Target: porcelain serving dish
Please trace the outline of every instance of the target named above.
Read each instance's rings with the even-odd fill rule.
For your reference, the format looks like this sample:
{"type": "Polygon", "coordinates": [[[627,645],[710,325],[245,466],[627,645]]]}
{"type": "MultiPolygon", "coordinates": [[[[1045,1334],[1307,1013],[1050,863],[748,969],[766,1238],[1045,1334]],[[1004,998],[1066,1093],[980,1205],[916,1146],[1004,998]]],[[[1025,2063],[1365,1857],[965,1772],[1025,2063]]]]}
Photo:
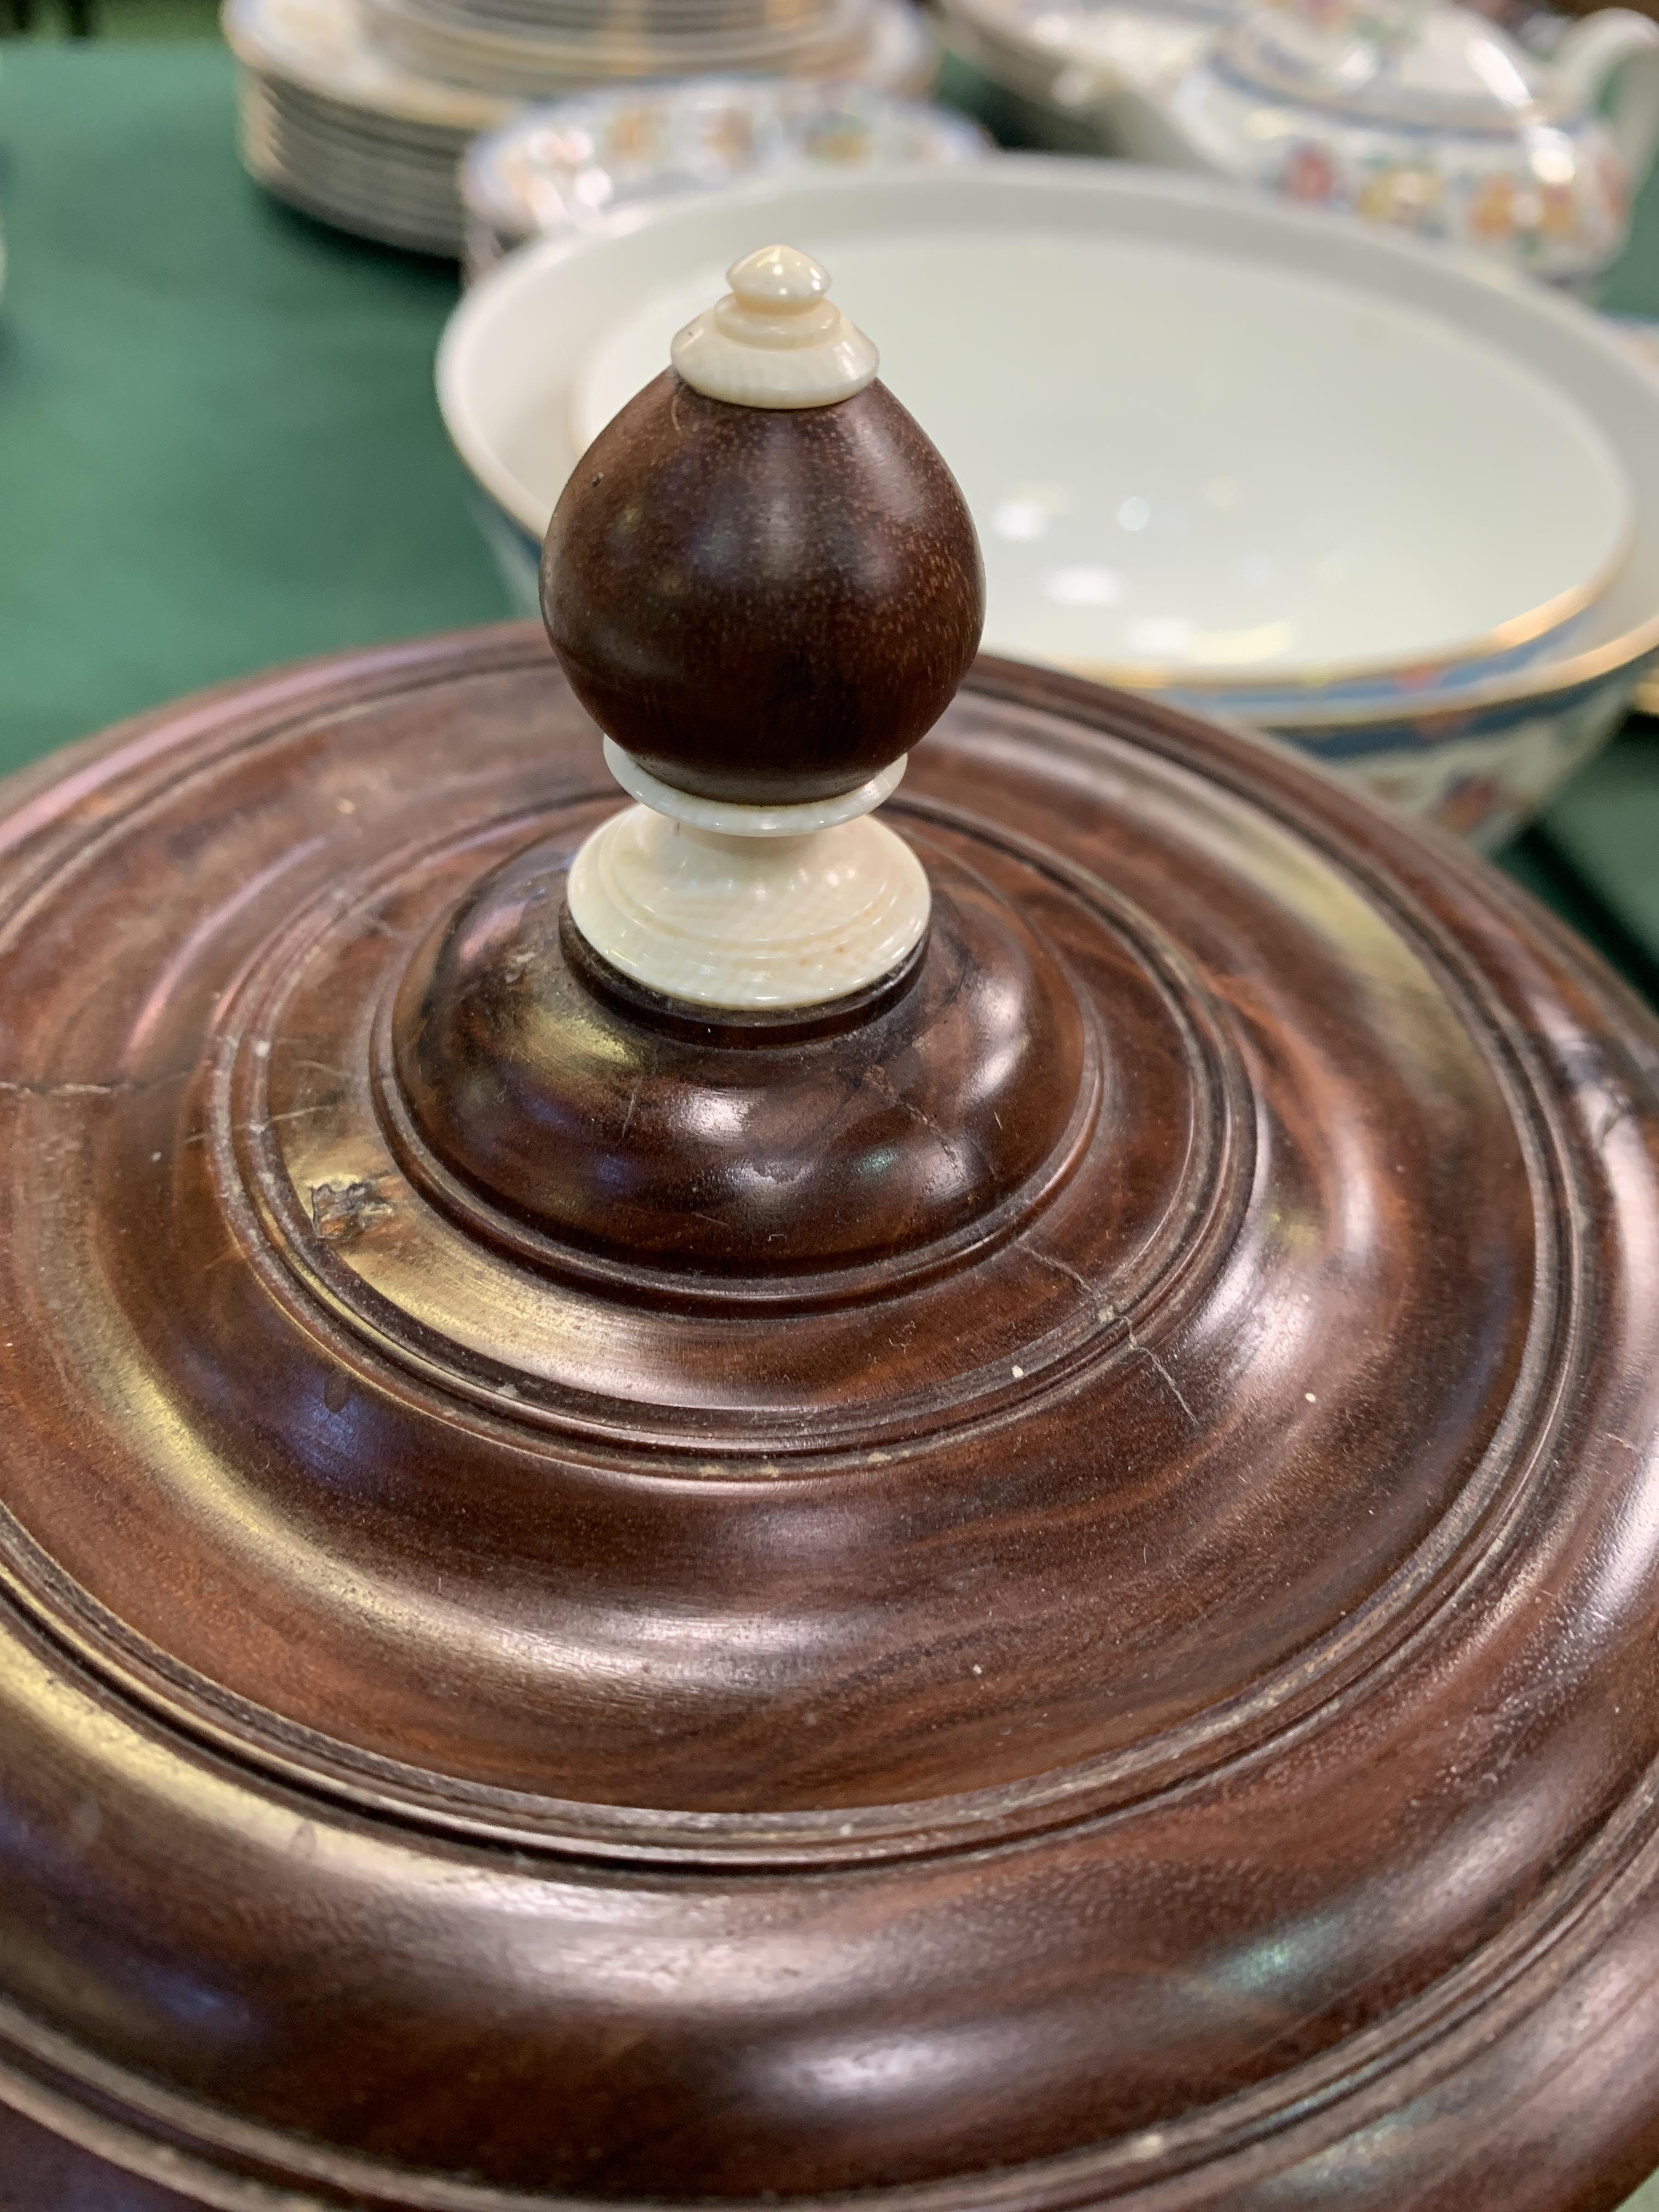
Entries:
{"type": "Polygon", "coordinates": [[[1616,256],[1626,234],[1631,200],[1651,166],[1659,134],[1659,27],[1629,9],[1605,8],[1566,27],[1547,59],[1528,51],[1480,12],[1426,0],[1282,0],[1250,7],[1205,0],[1128,7],[1087,0],[944,0],[951,43],[970,64],[1026,104],[1035,133],[1144,160],[1227,175],[1249,185],[1496,255],[1547,280],[1584,287],[1616,256]]]}
{"type": "MultiPolygon", "coordinates": [[[[599,71],[576,64],[550,79],[547,72],[474,84],[463,70],[453,77],[434,70],[383,40],[366,0],[224,0],[221,26],[238,64],[239,140],[244,166],[265,189],[314,217],[380,242],[453,258],[463,255],[464,214],[458,173],[470,143],[508,124],[528,96],[550,97],[586,87],[599,71]]],[[[927,21],[905,0],[875,0],[861,21],[860,46],[837,65],[836,82],[900,97],[924,93],[936,73],[939,45],[927,21]]],[[[633,49],[626,74],[654,75],[653,58],[633,49]]]]}
{"type": "Polygon", "coordinates": [[[580,0],[567,11],[495,9],[476,0],[363,0],[374,35],[385,50],[406,65],[446,80],[502,94],[547,99],[590,82],[621,82],[730,70],[816,74],[855,70],[869,41],[876,0],[814,0],[777,12],[747,4],[731,9],[717,0],[679,16],[640,9],[618,9],[580,0]]]}
{"type": "Polygon", "coordinates": [[[804,167],[857,168],[890,161],[975,160],[991,150],[986,133],[967,118],[922,103],[895,100],[857,84],[732,77],[593,91],[523,113],[472,146],[462,167],[461,187],[467,214],[466,264],[472,278],[531,236],[585,227],[619,208],[722,186],[751,175],[804,167]]]}
{"type": "MultiPolygon", "coordinates": [[[[1302,317],[1338,297],[1362,325],[1437,361],[1494,362],[1493,390],[1533,392],[1538,378],[1557,393],[1564,420],[1583,422],[1585,459],[1610,451],[1631,487],[1630,550],[1578,623],[1528,659],[1470,678],[1424,676],[1418,687],[1358,696],[1354,687],[1276,692],[1260,708],[1258,724],[1294,738],[1353,778],[1490,842],[1541,803],[1569,769],[1608,733],[1659,641],[1659,383],[1616,337],[1577,307],[1482,266],[1330,218],[1243,196],[1204,180],[1031,156],[951,171],[792,181],[633,214],[632,226],[580,240],[546,240],[514,257],[473,292],[450,326],[440,357],[440,388],[455,442],[488,497],[486,524],[523,605],[552,501],[574,465],[585,383],[592,412],[607,347],[618,348],[634,303],[737,249],[763,204],[768,219],[845,271],[855,308],[857,270],[878,245],[891,259],[881,313],[902,308],[905,253],[915,280],[942,253],[957,262],[965,251],[1001,282],[1017,259],[1047,272],[1073,316],[1103,253],[1125,272],[1162,267],[1169,301],[1190,284],[1196,301],[1175,323],[1192,359],[1169,365],[1182,407],[1202,388],[1203,362],[1217,386],[1247,324],[1253,284],[1280,311],[1276,337],[1285,374],[1297,376],[1306,343],[1302,317]]],[[[1016,348],[1005,359],[1022,383],[988,417],[1006,460],[999,474],[972,447],[969,416],[917,357],[914,386],[890,344],[894,387],[913,407],[926,405],[952,465],[963,471],[986,541],[994,579],[988,640],[1007,652],[1099,669],[1090,615],[1116,611],[1047,599],[998,603],[999,564],[1043,543],[1008,534],[1070,519],[1050,514],[1058,465],[1045,410],[1058,348],[1016,348]]],[[[1154,544],[1151,498],[1126,477],[1109,507],[1116,571],[1103,558],[1055,560],[1051,573],[1094,567],[1119,575],[1139,549],[1154,544]]],[[[1120,329],[1094,332],[1102,359],[1156,353],[1159,330],[1143,295],[1120,329]]],[[[1168,681],[1169,669],[1115,665],[1118,678],[1237,710],[1237,692],[1168,681]]],[[[1424,532],[1469,532],[1480,524],[1449,498],[1422,499],[1424,532]]],[[[1121,427],[1074,418],[1073,484],[1103,479],[1078,473],[1079,453],[1121,427]]],[[[1249,468],[1248,433],[1197,481],[1201,485],[1249,468]]],[[[1444,455],[1413,454],[1401,474],[1436,479],[1443,492],[1444,455]]],[[[1498,546],[1472,534],[1461,538],[1478,568],[1499,558],[1498,546]]],[[[1143,416],[1161,403],[1156,378],[1138,387],[1143,416]]],[[[1510,508],[1502,528],[1532,537],[1525,512],[1510,508]]],[[[1375,434],[1367,419],[1351,423],[1352,443],[1375,434]]],[[[1340,410],[1322,426],[1336,452],[1340,410]]],[[[1143,419],[1133,453],[1155,450],[1143,419]]]]}
{"type": "MultiPolygon", "coordinates": [[[[991,598],[987,644],[1133,688],[1171,690],[1256,720],[1298,708],[1316,690],[1323,704],[1479,681],[1534,653],[1594,602],[1626,556],[1631,497],[1617,457],[1581,408],[1517,359],[1438,319],[1336,282],[1186,245],[1020,231],[955,234],[922,228],[839,241],[836,279],[854,315],[884,331],[884,379],[933,428],[980,524],[991,598]],[[960,347],[958,302],[971,295],[997,300],[995,326],[971,349],[960,347]]],[[[572,450],[583,452],[641,384],[720,272],[716,265],[647,298],[601,337],[574,380],[572,450]]]]}
{"type": "Polygon", "coordinates": [[[1651,166],[1659,134],[1659,27],[1630,9],[1605,9],[1571,26],[1547,64],[1526,52],[1498,27],[1468,9],[1407,0],[1277,0],[1227,27],[1162,102],[1150,88],[1141,101],[1138,147],[1287,194],[1504,256],[1547,280],[1585,283],[1617,257],[1628,228],[1630,200],[1651,166]]]}

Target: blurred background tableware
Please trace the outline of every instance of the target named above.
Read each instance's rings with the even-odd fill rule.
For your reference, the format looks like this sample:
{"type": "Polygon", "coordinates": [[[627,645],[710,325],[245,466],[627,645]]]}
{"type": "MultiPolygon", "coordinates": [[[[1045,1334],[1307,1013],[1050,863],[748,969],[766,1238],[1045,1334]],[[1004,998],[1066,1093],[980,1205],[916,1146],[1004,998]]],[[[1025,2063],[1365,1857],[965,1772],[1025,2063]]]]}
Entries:
{"type": "Polygon", "coordinates": [[[1133,6],[1114,0],[933,0],[945,45],[957,63],[971,74],[1007,126],[1030,145],[1065,152],[1122,154],[1142,103],[1159,101],[1207,53],[1218,34],[1237,18],[1242,0],[1144,0],[1133,6]]]}
{"type": "Polygon", "coordinates": [[[1235,0],[1146,0],[1130,8],[1088,0],[939,0],[951,47],[1018,106],[1019,122],[1037,143],[1098,150],[1225,175],[1249,185],[1497,254],[1547,280],[1585,286],[1615,257],[1627,232],[1631,199],[1651,167],[1659,135],[1659,27],[1630,9],[1602,8],[1578,21],[1519,5],[1506,10],[1516,36],[1485,12],[1423,0],[1279,0],[1273,5],[1238,5],[1235,0]]]}
{"type": "Polygon", "coordinates": [[[1200,167],[1268,190],[1504,256],[1545,280],[1584,283],[1614,259],[1627,232],[1632,190],[1645,178],[1659,142],[1659,27],[1628,9],[1605,9],[1571,26],[1547,63],[1528,54],[1498,27],[1468,9],[1425,0],[1278,0],[1231,25],[1166,95],[1119,100],[1126,152],[1200,167]]]}
{"type": "Polygon", "coordinates": [[[466,214],[465,268],[470,281],[533,235],[587,227],[618,208],[801,167],[854,168],[878,163],[946,161],[975,159],[993,150],[988,134],[969,119],[921,103],[898,100],[860,86],[796,80],[726,78],[592,93],[528,111],[471,147],[461,173],[466,214]]]}
{"type": "MultiPolygon", "coordinates": [[[[990,229],[919,239],[843,238],[835,257],[837,289],[884,331],[884,374],[928,417],[979,520],[988,577],[988,647],[1252,720],[1479,684],[1560,644],[1615,575],[1630,547],[1632,505],[1624,470],[1598,428],[1551,382],[1442,319],[1395,312],[1347,286],[1194,247],[1173,258],[1111,238],[1054,240],[990,229]],[[996,301],[1000,333],[982,346],[960,348],[955,304],[971,295],[996,301]]],[[[599,340],[574,379],[569,405],[572,453],[582,453],[644,382],[721,273],[712,266],[642,300],[599,340]]]]}
{"type": "Polygon", "coordinates": [[[222,29],[239,64],[240,142],[245,167],[269,191],[307,213],[365,238],[453,258],[461,255],[465,227],[458,168],[471,142],[504,125],[529,100],[555,98],[591,87],[710,72],[779,76],[910,98],[924,94],[936,74],[939,46],[928,22],[908,0],[224,0],[222,29]]]}
{"type": "MultiPolygon", "coordinates": [[[[1646,317],[1613,317],[1612,324],[1659,379],[1659,320],[1646,317]]],[[[1650,716],[1659,716],[1659,675],[1650,670],[1638,687],[1633,702],[1638,711],[1650,716]]]]}
{"type": "MultiPolygon", "coordinates": [[[[1258,693],[1259,720],[1357,781],[1492,843],[1527,817],[1613,728],[1659,644],[1659,380],[1599,319],[1539,287],[1492,284],[1480,260],[1193,178],[1109,164],[1013,156],[994,163],[776,181],[646,209],[520,251],[473,288],[440,350],[440,398],[455,444],[488,498],[485,525],[521,605],[532,604],[535,550],[555,498],[598,418],[637,372],[648,328],[672,329],[687,270],[703,284],[763,228],[799,240],[832,268],[850,314],[884,321],[890,386],[929,416],[975,507],[992,580],[988,645],[1217,706],[1221,687],[1258,693]],[[1494,596],[1463,600],[1459,636],[1549,585],[1504,568],[1504,538],[1547,538],[1540,524],[1564,474],[1601,522],[1583,538],[1565,595],[1581,611],[1504,665],[1406,668],[1398,659],[1406,628],[1394,578],[1415,562],[1444,583],[1461,565],[1494,596]],[[1309,662],[1281,686],[1231,606],[1310,606],[1326,579],[1353,659],[1375,662],[1364,624],[1396,659],[1373,689],[1318,682],[1309,662]],[[927,306],[939,281],[964,282],[964,264],[1000,303],[994,340],[970,362],[927,306]],[[1495,479],[1547,420],[1552,459],[1507,495],[1495,479]],[[1384,479],[1399,488],[1385,549],[1343,534],[1354,498],[1379,528],[1384,479]],[[1158,608],[1148,584],[1178,578],[1214,588],[1215,636],[1200,600],[1158,608]],[[1329,488],[1322,516],[1294,459],[1292,419],[1329,488]],[[1633,524],[1623,559],[1609,523],[1623,478],[1633,524]],[[1158,647],[1139,667],[1106,658],[1136,641],[1158,647]],[[1194,444],[1187,477],[1176,474],[1183,428],[1194,444]],[[1458,550],[1441,568],[1436,532],[1458,550]],[[1448,408],[1429,428],[1430,389],[1448,408]],[[1294,496],[1278,472],[1297,466],[1294,496]]],[[[1265,640],[1292,667],[1295,641],[1265,640]]]]}
{"type": "Polygon", "coordinates": [[[363,0],[369,37],[391,58],[425,75],[517,99],[555,97],[586,84],[722,72],[844,76],[908,92],[921,89],[932,75],[932,42],[906,0],[363,0]]]}
{"type": "Polygon", "coordinates": [[[456,173],[466,148],[477,135],[499,126],[513,111],[510,101],[427,78],[390,60],[369,38],[356,0],[227,0],[222,20],[226,39],[238,61],[239,143],[245,166],[260,184],[294,207],[345,230],[388,244],[453,257],[460,252],[463,224],[456,173]]]}
{"type": "MultiPolygon", "coordinates": [[[[0,47],[0,211],[15,257],[4,301],[0,441],[11,525],[0,568],[0,602],[11,610],[0,767],[10,767],[153,702],[291,657],[501,616],[507,597],[471,509],[477,489],[442,433],[431,392],[431,354],[457,296],[453,263],[386,251],[297,215],[238,174],[232,131],[236,64],[216,32],[212,0],[103,0],[96,37],[64,40],[57,0],[40,0],[38,32],[0,47]]],[[[1546,898],[1659,1004],[1659,720],[1634,717],[1551,799],[1546,812],[1500,852],[1502,866],[1546,898]]],[[[1659,318],[1659,174],[1650,179],[1626,254],[1601,286],[1607,306],[1628,318],[1659,318]]],[[[1453,782],[1449,805],[1480,817],[1486,746],[1455,777],[1453,714],[1424,716],[1434,740],[1396,750],[1401,769],[1453,782]]],[[[1581,672],[1607,665],[1612,623],[1597,611],[1567,656],[1581,672]]],[[[952,61],[942,90],[992,120],[989,89],[952,61]]],[[[1565,715],[1544,717],[1541,775],[1557,776],[1565,715]]],[[[1607,597],[1630,611],[1635,587],[1625,577],[1607,597]]],[[[1620,330],[1618,340],[1639,361],[1646,337],[1620,330]]],[[[1524,283],[1489,262],[1490,283],[1524,283]]],[[[1510,711],[1539,722],[1528,699],[1510,711]]]]}

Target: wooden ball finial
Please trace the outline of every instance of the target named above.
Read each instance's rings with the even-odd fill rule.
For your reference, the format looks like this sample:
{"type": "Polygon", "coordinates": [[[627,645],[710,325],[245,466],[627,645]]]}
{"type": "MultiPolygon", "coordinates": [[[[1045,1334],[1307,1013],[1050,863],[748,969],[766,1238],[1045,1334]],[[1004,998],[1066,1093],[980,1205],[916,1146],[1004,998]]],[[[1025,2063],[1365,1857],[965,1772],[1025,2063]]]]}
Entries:
{"type": "Polygon", "coordinates": [[[970,514],[950,470],[910,416],[875,379],[876,350],[829,300],[826,272],[795,248],[772,246],[733,264],[731,293],[678,336],[672,367],[626,405],[589,449],[559,500],[545,542],[540,596],[549,635],[574,691],[609,737],[659,782],[702,797],[745,805],[794,805],[855,789],[906,754],[944,712],[977,648],[984,613],[983,572],[970,514]]]}
{"type": "Polygon", "coordinates": [[[911,961],[926,933],[931,899],[925,870],[901,839],[866,817],[897,785],[908,752],[949,704],[977,647],[984,615],[983,573],[972,520],[955,479],[925,434],[878,381],[876,349],[828,298],[828,272],[798,248],[774,245],[744,258],[727,272],[732,289],[673,340],[672,367],[632,399],[592,445],[560,498],[545,541],[540,592],[549,635],[574,692],[605,733],[611,770],[640,805],[590,837],[570,871],[571,920],[591,951],[651,992],[699,1006],[750,1011],[821,1007],[878,987],[911,961]]]}

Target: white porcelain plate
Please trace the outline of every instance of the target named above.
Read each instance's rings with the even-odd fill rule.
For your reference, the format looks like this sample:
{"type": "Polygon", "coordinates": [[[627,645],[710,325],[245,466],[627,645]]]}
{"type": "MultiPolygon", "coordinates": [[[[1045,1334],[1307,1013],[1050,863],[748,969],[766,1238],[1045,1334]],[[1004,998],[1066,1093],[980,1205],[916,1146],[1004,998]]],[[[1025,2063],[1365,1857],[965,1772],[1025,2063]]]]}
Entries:
{"type": "Polygon", "coordinates": [[[244,67],[307,89],[321,98],[380,117],[392,117],[469,136],[499,127],[511,112],[511,103],[492,95],[443,84],[403,69],[384,57],[368,37],[361,0],[227,0],[221,22],[227,41],[244,67]]]}
{"type": "MultiPolygon", "coordinates": [[[[820,227],[808,243],[830,269],[839,301],[878,341],[884,380],[927,426],[963,484],[982,536],[988,582],[988,646],[1132,681],[1223,687],[1358,682],[1462,662],[1472,678],[1579,615],[1614,572],[1630,542],[1632,502],[1620,462],[1586,413],[1522,360],[1399,298],[1195,246],[1031,227],[977,234],[907,216],[901,205],[884,233],[820,227]]],[[[578,452],[667,360],[671,335],[723,289],[721,260],[712,258],[628,309],[599,337],[573,382],[568,426],[578,452]]]]}

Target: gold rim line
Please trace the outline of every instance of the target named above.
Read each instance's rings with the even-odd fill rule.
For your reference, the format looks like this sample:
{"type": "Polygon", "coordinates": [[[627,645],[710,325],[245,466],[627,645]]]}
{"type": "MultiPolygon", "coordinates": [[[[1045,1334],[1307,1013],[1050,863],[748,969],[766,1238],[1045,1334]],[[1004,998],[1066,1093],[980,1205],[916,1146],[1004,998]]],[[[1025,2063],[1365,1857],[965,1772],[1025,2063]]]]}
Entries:
{"type": "MultiPolygon", "coordinates": [[[[1528,664],[1523,672],[1547,680],[1474,687],[1449,700],[1407,693],[1364,702],[1348,702],[1324,713],[1291,708],[1271,715],[1261,726],[1271,730],[1300,732],[1407,723],[1462,722],[1478,715],[1510,707],[1550,711],[1553,701],[1659,655],[1659,611],[1618,637],[1560,663],[1528,664]]],[[[1632,702],[1640,711],[1659,714],[1659,672],[1642,679],[1632,702]]],[[[1065,662],[1067,672],[1099,682],[1110,681],[1084,663],[1065,662]]],[[[1249,720],[1247,708],[1233,709],[1239,720],[1249,720]]]]}
{"type": "MultiPolygon", "coordinates": [[[[1600,599],[1631,556],[1637,536],[1633,520],[1627,519],[1615,549],[1588,580],[1501,623],[1479,639],[1449,652],[1425,654],[1412,663],[1395,659],[1330,664],[1304,673],[1289,674],[1274,682],[1248,674],[1229,677],[1206,672],[1192,677],[1173,676],[1161,669],[1068,658],[1066,664],[1073,672],[1121,689],[1151,693],[1176,691],[1190,697],[1226,694],[1231,699],[1255,693],[1268,697],[1389,678],[1401,670],[1424,667],[1443,673],[1495,653],[1516,650],[1565,626],[1600,599]]],[[[1409,690],[1397,695],[1409,699],[1409,690]]]]}
{"type": "MultiPolygon", "coordinates": [[[[1659,611],[1656,611],[1618,635],[1559,662],[1529,662],[1448,700],[1403,691],[1381,700],[1338,703],[1325,708],[1282,706],[1263,726],[1287,731],[1356,727],[1370,723],[1461,721],[1476,714],[1547,699],[1587,685],[1659,653],[1659,611]]],[[[446,414],[446,428],[463,464],[489,501],[516,530],[538,542],[545,536],[547,519],[538,528],[527,516],[533,502],[474,424],[451,422],[446,414]]],[[[1046,663],[1093,681],[1139,689],[1099,665],[1069,659],[1046,663]]],[[[574,446],[573,392],[568,384],[553,395],[566,448],[574,446]]],[[[1640,534],[1633,520],[1627,526],[1623,550],[1609,570],[1627,559],[1640,534]]],[[[1004,646],[987,648],[1041,665],[1036,657],[1004,646]]],[[[1656,695],[1655,712],[1659,712],[1659,672],[1644,687],[1656,695]]],[[[580,235],[559,242],[568,253],[582,244],[580,235]]],[[[446,346],[439,350],[441,390],[446,346]]],[[[1168,685],[1189,695],[1199,687],[1168,685]]],[[[1237,710],[1248,721],[1248,708],[1237,710]]]]}
{"type": "MultiPolygon", "coordinates": [[[[1380,700],[1341,703],[1325,711],[1282,708],[1265,726],[1288,731],[1358,727],[1369,723],[1462,721],[1475,714],[1509,707],[1545,702],[1564,693],[1581,689],[1659,654],[1659,608],[1613,638],[1559,662],[1532,662],[1487,684],[1474,685],[1449,701],[1404,691],[1380,700]]],[[[490,505],[526,537],[538,536],[503,495],[513,489],[488,455],[470,453],[459,439],[453,441],[490,505]],[[486,479],[485,466],[497,479],[499,489],[486,479]]],[[[1046,663],[1091,681],[1123,684],[1093,664],[1068,659],[1046,663]]],[[[1659,672],[1644,678],[1636,696],[1640,711],[1659,714],[1659,672]]],[[[1040,665],[1031,655],[1005,646],[986,648],[1040,665]]]]}

